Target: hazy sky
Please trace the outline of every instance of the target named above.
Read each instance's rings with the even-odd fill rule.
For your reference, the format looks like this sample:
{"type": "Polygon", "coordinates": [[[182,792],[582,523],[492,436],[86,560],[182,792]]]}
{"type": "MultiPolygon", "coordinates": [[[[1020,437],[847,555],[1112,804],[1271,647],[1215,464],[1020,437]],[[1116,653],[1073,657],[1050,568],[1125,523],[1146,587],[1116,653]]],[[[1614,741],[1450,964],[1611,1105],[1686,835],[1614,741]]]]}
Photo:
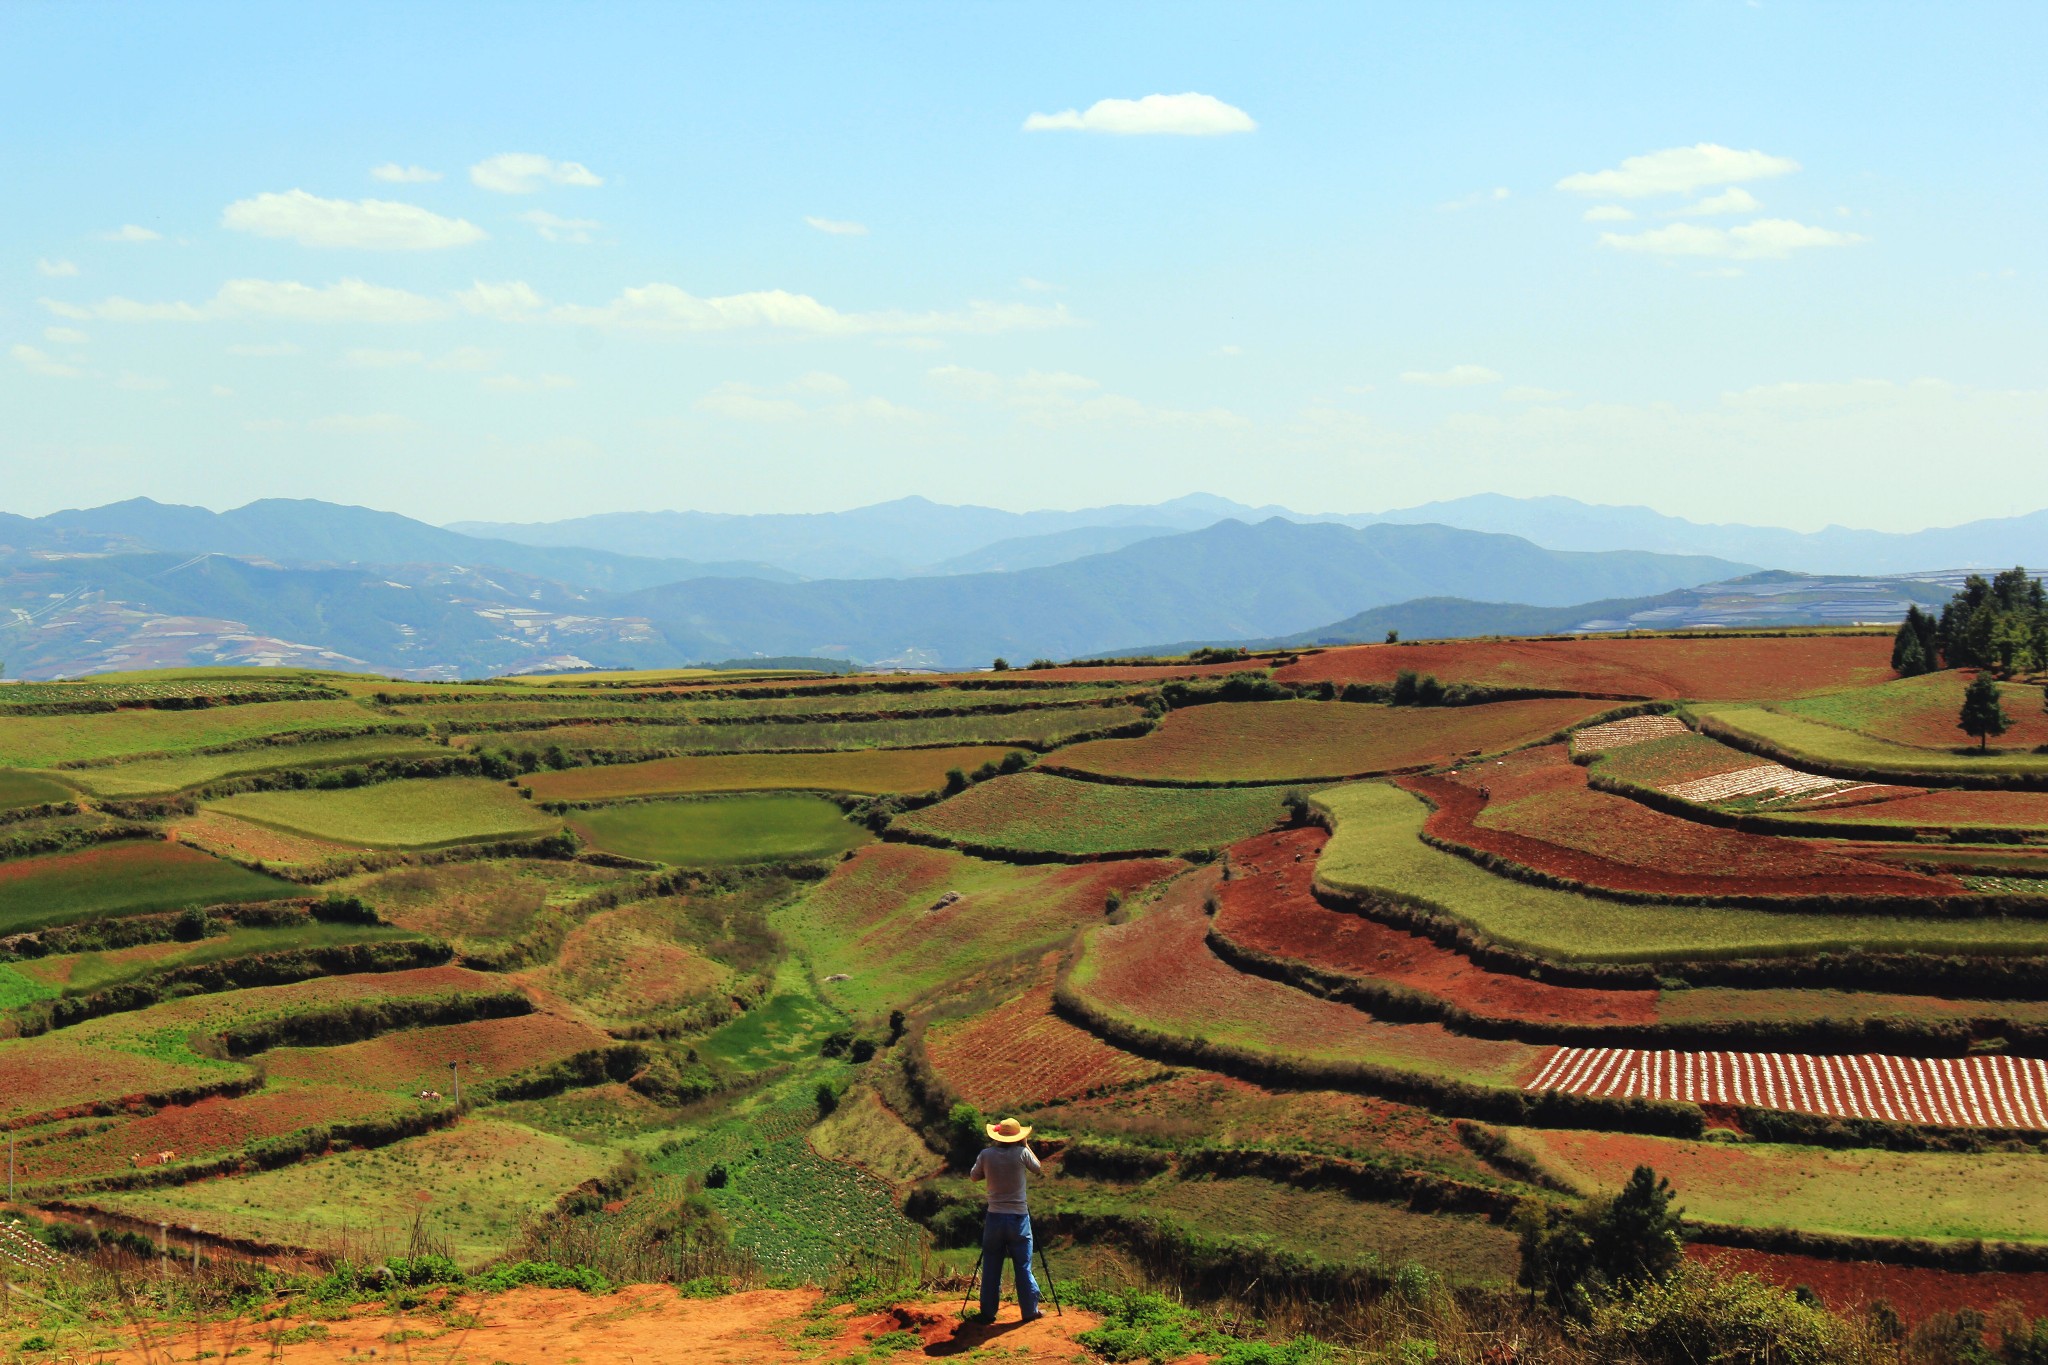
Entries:
{"type": "Polygon", "coordinates": [[[30,514],[138,495],[224,507],[262,496],[320,496],[437,519],[544,519],[613,509],[828,510],[911,493],[1018,508],[1155,500],[1198,489],[1311,510],[1372,510],[1486,490],[1638,503],[1701,519],[1910,528],[2048,506],[2048,176],[2043,175],[2048,7],[1711,0],[1578,4],[48,5],[0,3],[0,509],[30,514]]]}

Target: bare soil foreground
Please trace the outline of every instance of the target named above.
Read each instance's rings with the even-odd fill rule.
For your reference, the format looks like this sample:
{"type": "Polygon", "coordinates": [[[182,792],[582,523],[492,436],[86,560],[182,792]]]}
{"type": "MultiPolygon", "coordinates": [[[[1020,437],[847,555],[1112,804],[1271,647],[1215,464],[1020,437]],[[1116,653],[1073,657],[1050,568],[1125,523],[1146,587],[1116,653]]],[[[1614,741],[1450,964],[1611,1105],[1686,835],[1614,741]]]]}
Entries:
{"type": "Polygon", "coordinates": [[[142,1365],[245,1354],[268,1361],[320,1362],[396,1360],[411,1365],[655,1365],[659,1362],[747,1365],[858,1359],[999,1358],[1021,1365],[1049,1365],[1090,1359],[1073,1338],[1100,1320],[1076,1309],[1023,1324],[1014,1303],[1005,1303],[993,1325],[961,1323],[957,1301],[899,1305],[880,1312],[863,1312],[849,1304],[821,1309],[818,1290],[760,1290],[710,1298],[685,1298],[666,1285],[634,1285],[606,1295],[534,1288],[484,1295],[451,1295],[402,1314],[373,1306],[339,1318],[286,1316],[261,1322],[246,1318],[202,1324],[144,1324],[142,1339],[132,1349],[91,1352],[97,1365],[142,1365]]]}

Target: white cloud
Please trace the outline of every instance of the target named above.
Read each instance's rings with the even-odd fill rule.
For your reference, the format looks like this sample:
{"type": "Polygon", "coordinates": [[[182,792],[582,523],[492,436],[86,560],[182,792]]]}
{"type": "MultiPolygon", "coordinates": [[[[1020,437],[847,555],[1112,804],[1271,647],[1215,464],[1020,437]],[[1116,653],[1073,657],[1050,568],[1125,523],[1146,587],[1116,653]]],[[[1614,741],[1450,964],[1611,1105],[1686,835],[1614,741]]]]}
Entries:
{"type": "Polygon", "coordinates": [[[1761,209],[1761,203],[1747,191],[1739,187],[1732,187],[1720,194],[1707,197],[1682,207],[1666,211],[1665,217],[1698,217],[1753,213],[1761,209]]]}
{"type": "Polygon", "coordinates": [[[356,435],[396,435],[411,431],[419,425],[412,419],[399,414],[385,413],[364,414],[336,414],[315,418],[307,422],[307,429],[316,432],[356,435]]]}
{"type": "Polygon", "coordinates": [[[392,161],[372,168],[370,175],[381,182],[407,184],[437,182],[443,178],[442,173],[414,165],[401,165],[392,161]]]}
{"type": "Polygon", "coordinates": [[[551,310],[548,317],[562,323],[613,328],[694,333],[762,329],[819,336],[943,332],[989,333],[1061,326],[1072,321],[1063,305],[1050,307],[972,301],[964,311],[909,313],[897,312],[845,313],[806,295],[771,289],[705,299],[671,284],[657,283],[623,290],[614,300],[602,306],[566,305],[551,310]]]}
{"type": "Polygon", "coordinates": [[[527,153],[505,153],[485,159],[470,168],[470,180],[478,187],[494,192],[512,194],[532,193],[549,184],[588,187],[601,186],[604,180],[577,162],[559,162],[543,155],[527,153]]]}
{"type": "Polygon", "coordinates": [[[1689,193],[1699,188],[1772,177],[1800,170],[1797,161],[1756,150],[1741,151],[1706,142],[1689,147],[1671,148],[1624,159],[1618,168],[1566,176],[1555,184],[1559,190],[1608,197],[1635,198],[1668,193],[1689,193]]]}
{"type": "Polygon", "coordinates": [[[240,357],[279,357],[299,354],[301,349],[297,344],[288,342],[251,344],[247,343],[231,344],[225,348],[227,354],[240,357]]]}
{"type": "Polygon", "coordinates": [[[577,382],[573,377],[559,374],[543,374],[530,379],[514,375],[507,374],[487,377],[480,382],[481,387],[488,391],[505,393],[554,391],[576,387],[577,382]]]}
{"type": "Polygon", "coordinates": [[[53,344],[75,346],[87,344],[90,337],[85,333],[73,328],[53,326],[44,329],[44,338],[53,344]]]}
{"type": "Polygon", "coordinates": [[[320,198],[298,188],[282,193],[266,193],[232,203],[222,212],[221,226],[271,239],[288,239],[309,247],[378,250],[437,250],[468,245],[484,239],[484,231],[466,220],[448,218],[411,204],[371,199],[352,201],[320,198]]]}
{"type": "Polygon", "coordinates": [[[447,303],[403,290],[347,279],[323,287],[296,282],[243,279],[226,281],[211,300],[198,304],[180,301],[147,303],[116,296],[84,306],[46,299],[42,304],[57,316],[75,320],[99,319],[121,322],[174,321],[191,322],[250,319],[327,323],[413,323],[438,320],[453,312],[447,303]]]}
{"type": "Polygon", "coordinates": [[[1188,410],[1155,407],[1132,398],[1106,391],[1097,380],[1068,372],[1031,371],[1013,378],[951,364],[928,370],[928,378],[943,391],[962,400],[1009,409],[1031,425],[1054,427],[1086,424],[1131,428],[1243,428],[1249,424],[1240,416],[1223,408],[1188,410]]]}
{"type": "Polygon", "coordinates": [[[806,215],[804,222],[817,231],[830,235],[853,236],[868,236],[868,228],[862,223],[844,220],[836,220],[806,215]]]}
{"type": "Polygon", "coordinates": [[[1636,216],[1634,212],[1620,205],[1599,205],[1587,209],[1582,216],[1583,221],[1592,222],[1617,222],[1632,221],[1636,216]]]}
{"type": "Polygon", "coordinates": [[[599,220],[565,218],[545,211],[534,210],[520,213],[516,217],[532,225],[544,240],[577,244],[590,244],[594,239],[594,234],[603,227],[599,220]]]}
{"type": "Polygon", "coordinates": [[[536,316],[545,306],[545,300],[529,285],[521,281],[495,282],[475,281],[470,289],[459,292],[455,297],[465,310],[476,315],[501,321],[523,321],[536,316]]]}
{"type": "Polygon", "coordinates": [[[1511,197],[1511,191],[1505,187],[1497,187],[1489,191],[1476,191],[1460,198],[1437,205],[1441,211],[1457,211],[1489,203],[1505,201],[1511,197]]]}
{"type": "Polygon", "coordinates": [[[79,269],[75,263],[64,259],[39,259],[36,264],[37,274],[47,278],[61,278],[74,277],[79,274],[79,269]]]}
{"type": "Polygon", "coordinates": [[[1084,131],[1123,135],[1177,135],[1204,136],[1252,132],[1258,124],[1244,111],[1206,94],[1190,92],[1174,95],[1154,94],[1138,99],[1102,99],[1083,112],[1072,109],[1053,114],[1033,113],[1023,122],[1024,131],[1084,131]]]}
{"type": "Polygon", "coordinates": [[[139,243],[161,240],[161,234],[150,229],[129,223],[118,229],[100,234],[101,240],[118,242],[139,243]]]}
{"type": "Polygon", "coordinates": [[[24,344],[16,344],[10,350],[11,357],[31,373],[45,378],[80,378],[83,372],[77,367],[61,363],[37,348],[24,344]]]}
{"type": "Polygon", "coordinates": [[[170,383],[166,378],[147,376],[124,370],[116,382],[116,387],[125,391],[144,392],[163,391],[169,389],[170,383]]]}
{"type": "Polygon", "coordinates": [[[791,382],[790,388],[797,391],[836,396],[849,394],[853,386],[841,376],[823,371],[811,371],[791,382]]]}
{"type": "Polygon", "coordinates": [[[1531,386],[1512,386],[1504,390],[1502,397],[1507,400],[1516,402],[1549,403],[1562,401],[1573,396],[1567,391],[1554,390],[1531,386]]]}
{"type": "Polygon", "coordinates": [[[1403,383],[1428,387],[1447,388],[1468,387],[1498,383],[1503,378],[1499,373],[1487,367],[1474,364],[1460,364],[1441,371],[1405,371],[1398,376],[1403,383]]]}
{"type": "Polygon", "coordinates": [[[426,358],[422,352],[414,350],[363,348],[354,348],[345,353],[342,363],[347,367],[372,369],[391,368],[422,364],[426,358]]]}
{"type": "Polygon", "coordinates": [[[1738,227],[1722,229],[1681,222],[1637,234],[1602,233],[1599,241],[1610,248],[1652,255],[1738,259],[1784,259],[1801,248],[1850,246],[1869,240],[1861,235],[1813,226],[1786,219],[1761,219],[1738,227]]]}

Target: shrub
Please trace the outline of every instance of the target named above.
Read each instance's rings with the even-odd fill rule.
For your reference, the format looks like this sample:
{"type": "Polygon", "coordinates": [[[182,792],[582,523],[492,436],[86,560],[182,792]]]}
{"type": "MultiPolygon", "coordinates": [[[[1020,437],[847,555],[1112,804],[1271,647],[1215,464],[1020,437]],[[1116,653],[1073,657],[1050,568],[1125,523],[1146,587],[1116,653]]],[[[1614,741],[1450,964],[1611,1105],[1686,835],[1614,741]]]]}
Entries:
{"type": "Polygon", "coordinates": [[[1647,1166],[1639,1166],[1616,1196],[1591,1199],[1577,1209],[1552,1206],[1525,1209],[1520,1221],[1522,1264],[1517,1282],[1543,1296],[1559,1312],[1581,1318],[1620,1293],[1667,1280],[1681,1264],[1680,1211],[1672,1207],[1672,1189],[1647,1166]]]}
{"type": "Polygon", "coordinates": [[[1596,1358],[1688,1365],[1704,1360],[1741,1365],[1825,1365],[1851,1358],[1854,1348],[1842,1320],[1748,1274],[1723,1275],[1701,1266],[1688,1264],[1666,1279],[1640,1285],[1622,1300],[1592,1309],[1586,1339],[1596,1358]]]}

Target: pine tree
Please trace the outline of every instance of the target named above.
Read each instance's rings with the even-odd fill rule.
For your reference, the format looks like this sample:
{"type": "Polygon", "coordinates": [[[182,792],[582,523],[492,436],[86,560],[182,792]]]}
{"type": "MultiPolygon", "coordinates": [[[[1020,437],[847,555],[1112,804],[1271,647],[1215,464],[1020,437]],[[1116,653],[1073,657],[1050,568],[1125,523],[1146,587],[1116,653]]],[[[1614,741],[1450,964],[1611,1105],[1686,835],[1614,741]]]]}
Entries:
{"type": "Polygon", "coordinates": [[[2012,722],[2003,709],[1997,684],[1988,672],[1980,672],[1965,691],[1957,727],[1980,741],[1980,751],[1988,746],[1988,738],[2004,734],[2012,722]]]}
{"type": "Polygon", "coordinates": [[[1902,677],[1912,677],[1931,671],[1919,634],[1912,629],[1911,622],[1901,625],[1899,638],[1895,644],[1893,656],[1893,669],[1902,677]]]}

